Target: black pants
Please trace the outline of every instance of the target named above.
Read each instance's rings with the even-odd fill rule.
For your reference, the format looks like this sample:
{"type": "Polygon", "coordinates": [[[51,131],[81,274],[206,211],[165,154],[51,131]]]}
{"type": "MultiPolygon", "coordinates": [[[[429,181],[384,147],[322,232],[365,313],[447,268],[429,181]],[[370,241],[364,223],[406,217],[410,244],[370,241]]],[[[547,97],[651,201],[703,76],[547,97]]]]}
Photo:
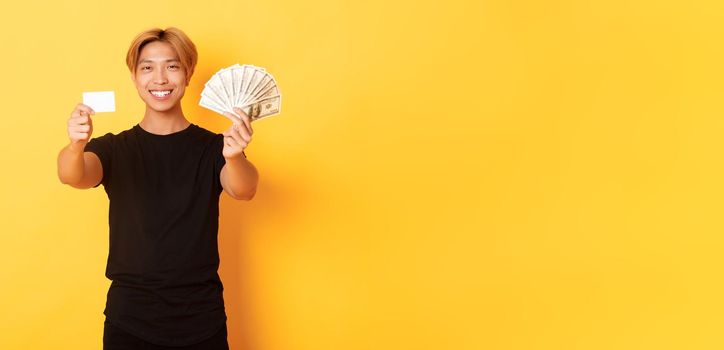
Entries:
{"type": "Polygon", "coordinates": [[[175,347],[170,347],[162,346],[150,343],[128,333],[113,325],[106,319],[104,324],[103,345],[103,350],[229,350],[229,346],[227,340],[227,328],[225,324],[214,336],[197,344],[189,346],[175,347]]]}

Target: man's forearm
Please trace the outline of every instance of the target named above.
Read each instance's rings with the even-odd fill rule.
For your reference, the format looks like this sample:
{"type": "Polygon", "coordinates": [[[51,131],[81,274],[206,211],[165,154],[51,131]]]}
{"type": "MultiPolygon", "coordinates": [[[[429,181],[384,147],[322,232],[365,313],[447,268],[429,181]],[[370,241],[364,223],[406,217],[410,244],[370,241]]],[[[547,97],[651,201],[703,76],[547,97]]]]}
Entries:
{"type": "Polygon", "coordinates": [[[61,182],[65,184],[75,184],[79,182],[83,179],[85,166],[84,159],[84,145],[71,143],[63,148],[58,155],[58,176],[61,182]]]}
{"type": "Polygon", "coordinates": [[[252,163],[243,157],[238,157],[236,158],[227,158],[225,167],[226,169],[226,178],[229,191],[233,193],[236,198],[251,199],[255,195],[258,182],[258,174],[257,170],[252,163]]]}

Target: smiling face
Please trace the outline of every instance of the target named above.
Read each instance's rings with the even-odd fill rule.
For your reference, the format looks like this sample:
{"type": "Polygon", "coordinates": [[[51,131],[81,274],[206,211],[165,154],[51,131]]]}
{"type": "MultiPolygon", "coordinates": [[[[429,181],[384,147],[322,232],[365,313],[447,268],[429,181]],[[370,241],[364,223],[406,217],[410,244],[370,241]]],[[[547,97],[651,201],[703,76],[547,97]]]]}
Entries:
{"type": "Polygon", "coordinates": [[[158,112],[166,112],[175,108],[179,103],[185,92],[185,87],[189,84],[186,80],[186,73],[180,62],[177,54],[170,44],[160,41],[154,41],[145,45],[140,53],[138,63],[132,78],[139,95],[144,101],[148,107],[158,112]]]}

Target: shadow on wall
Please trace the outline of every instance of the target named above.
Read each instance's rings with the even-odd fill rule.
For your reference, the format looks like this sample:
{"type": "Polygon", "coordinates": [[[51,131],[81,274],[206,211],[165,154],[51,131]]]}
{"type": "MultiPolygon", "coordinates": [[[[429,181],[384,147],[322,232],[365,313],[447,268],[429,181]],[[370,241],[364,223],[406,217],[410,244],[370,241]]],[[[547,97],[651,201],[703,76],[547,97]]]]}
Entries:
{"type": "Polygon", "coordinates": [[[231,349],[258,350],[265,348],[259,341],[258,335],[266,333],[260,327],[260,320],[267,319],[256,312],[265,308],[257,304],[266,298],[259,294],[259,286],[255,285],[257,281],[264,280],[254,274],[266,269],[253,265],[261,259],[254,259],[253,251],[259,251],[259,247],[254,247],[254,242],[260,241],[258,235],[290,236],[295,234],[295,221],[294,208],[303,208],[303,204],[299,203],[299,188],[291,189],[280,186],[284,183],[279,177],[275,178],[268,169],[259,169],[260,179],[255,198],[250,201],[237,201],[223,193],[220,203],[219,234],[218,238],[221,264],[220,276],[224,286],[224,296],[227,316],[228,338],[231,349]]]}
{"type": "MultiPolygon", "coordinates": [[[[218,242],[221,262],[219,272],[224,288],[224,295],[227,318],[228,338],[231,349],[258,350],[265,348],[260,342],[259,334],[264,334],[260,327],[260,320],[267,319],[256,312],[265,309],[257,304],[265,297],[259,295],[257,281],[263,280],[254,274],[264,269],[253,265],[260,259],[255,259],[252,253],[259,250],[254,243],[260,241],[259,234],[272,235],[276,237],[295,235],[295,210],[304,207],[305,196],[304,191],[309,185],[295,175],[294,188],[284,188],[290,181],[284,181],[285,174],[294,173],[285,168],[286,164],[274,164],[274,169],[265,168],[254,160],[253,141],[246,153],[259,171],[260,177],[256,195],[251,201],[234,200],[223,192],[220,198],[220,208],[218,242]]],[[[198,106],[198,98],[206,82],[220,69],[236,63],[245,63],[249,61],[242,57],[228,57],[223,48],[212,45],[199,55],[204,64],[198,66],[187,92],[189,98],[185,98],[187,104],[191,104],[189,111],[195,114],[197,110],[208,130],[217,130],[220,134],[232,124],[228,119],[198,106]]]]}

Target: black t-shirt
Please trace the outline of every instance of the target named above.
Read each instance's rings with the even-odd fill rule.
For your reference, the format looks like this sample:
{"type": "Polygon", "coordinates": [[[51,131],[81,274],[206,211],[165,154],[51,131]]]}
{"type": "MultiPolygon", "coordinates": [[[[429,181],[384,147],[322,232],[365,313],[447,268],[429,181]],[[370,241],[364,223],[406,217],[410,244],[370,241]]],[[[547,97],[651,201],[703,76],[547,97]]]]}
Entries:
{"type": "Polygon", "coordinates": [[[108,292],[104,313],[112,324],[144,340],[164,346],[177,346],[190,345],[209,338],[225,324],[226,318],[223,296],[223,286],[217,272],[219,264],[217,237],[218,230],[219,198],[222,189],[219,176],[226,159],[222,155],[223,135],[213,133],[194,124],[181,131],[166,135],[151,134],[137,125],[116,135],[109,133],[90,140],[84,149],[99,156],[103,170],[102,182],[109,199],[109,220],[110,236],[106,275],[112,282],[108,292]]]}

